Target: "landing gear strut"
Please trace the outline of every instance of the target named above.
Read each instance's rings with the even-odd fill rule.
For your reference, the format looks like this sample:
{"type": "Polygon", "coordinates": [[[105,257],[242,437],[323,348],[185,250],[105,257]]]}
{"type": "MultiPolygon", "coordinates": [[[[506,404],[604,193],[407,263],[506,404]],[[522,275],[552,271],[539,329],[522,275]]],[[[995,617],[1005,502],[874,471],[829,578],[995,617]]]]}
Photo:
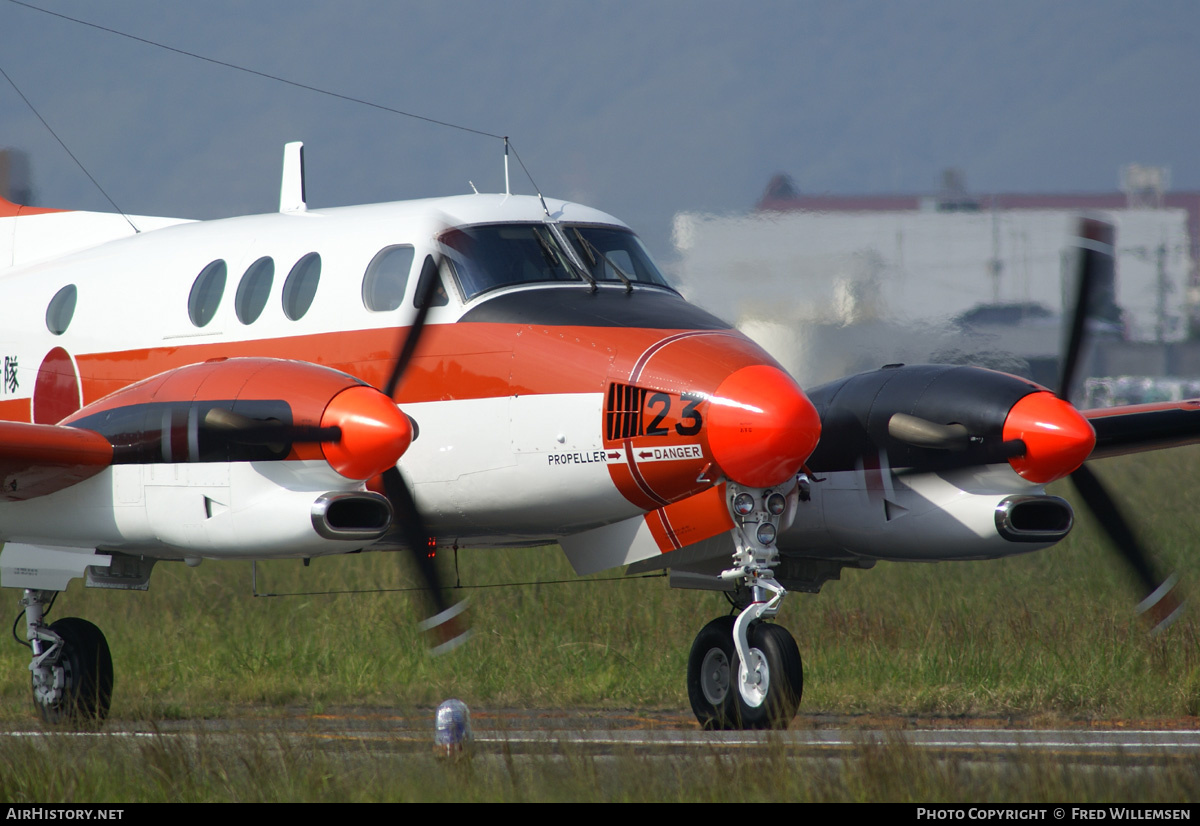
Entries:
{"type": "Polygon", "coordinates": [[[63,618],[47,626],[43,622],[44,612],[54,592],[27,589],[21,602],[25,610],[27,634],[33,653],[31,665],[33,701],[44,722],[53,724],[66,723],[85,724],[102,722],[110,708],[113,684],[113,665],[107,641],[101,631],[92,623],[76,617],[63,618]]]}
{"type": "Polygon", "coordinates": [[[742,606],[737,617],[720,617],[704,627],[694,641],[688,664],[689,700],[700,724],[707,729],[786,729],[799,707],[803,685],[802,662],[795,641],[786,629],[763,621],[774,617],[786,592],[774,578],[772,569],[779,561],[775,543],[781,521],[789,525],[798,500],[794,483],[789,491],[749,489],[730,483],[727,487],[729,505],[735,524],[733,534],[736,544],[732,568],[721,573],[721,578],[738,582],[742,606]]]}

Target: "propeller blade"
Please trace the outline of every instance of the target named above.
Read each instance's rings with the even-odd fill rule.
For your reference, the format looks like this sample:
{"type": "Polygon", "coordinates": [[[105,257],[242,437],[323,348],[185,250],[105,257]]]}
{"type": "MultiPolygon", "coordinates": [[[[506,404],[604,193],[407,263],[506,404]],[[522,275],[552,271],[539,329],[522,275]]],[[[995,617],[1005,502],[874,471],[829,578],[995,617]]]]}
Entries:
{"type": "MultiPolygon", "coordinates": [[[[1177,576],[1163,577],[1153,564],[1149,554],[1135,534],[1131,525],[1099,478],[1084,464],[1070,474],[1073,485],[1139,582],[1144,597],[1136,611],[1146,616],[1154,635],[1176,620],[1182,611],[1182,604],[1175,590],[1177,576]]],[[[1078,242],[1079,252],[1075,299],[1071,311],[1059,380],[1058,395],[1067,402],[1075,382],[1086,341],[1088,317],[1094,312],[1099,294],[1105,282],[1110,282],[1113,276],[1115,231],[1111,224],[1097,219],[1085,218],[1080,221],[1078,242]]]]}
{"type": "Polygon", "coordinates": [[[1098,289],[1105,274],[1111,275],[1114,266],[1113,259],[1114,229],[1111,224],[1093,218],[1085,218],[1080,220],[1078,244],[1079,249],[1076,288],[1060,370],[1057,392],[1061,398],[1068,400],[1075,380],[1080,358],[1085,342],[1087,319],[1094,308],[1098,289]]]}
{"type": "Polygon", "coordinates": [[[442,582],[430,546],[430,536],[427,526],[403,477],[395,466],[381,474],[386,495],[393,507],[394,521],[398,526],[428,596],[428,618],[421,623],[421,629],[433,634],[432,653],[437,654],[445,653],[459,646],[469,638],[470,630],[460,618],[466,607],[466,601],[452,604],[445,598],[442,582]]]}
{"type": "Polygon", "coordinates": [[[1158,572],[1115,501],[1095,475],[1084,464],[1071,474],[1071,479],[1084,502],[1105,531],[1121,556],[1128,564],[1138,579],[1145,595],[1137,610],[1139,614],[1144,614],[1151,625],[1151,633],[1157,633],[1171,624],[1181,614],[1182,604],[1173,590],[1177,580],[1175,575],[1165,578],[1158,572]]]}
{"type": "Polygon", "coordinates": [[[430,308],[433,304],[438,290],[441,286],[437,263],[432,255],[427,255],[423,264],[414,299],[418,311],[401,347],[396,363],[390,376],[382,390],[389,398],[394,398],[395,392],[401,378],[406,371],[419,341],[430,308]]]}
{"type": "MultiPolygon", "coordinates": [[[[427,618],[420,623],[421,629],[432,634],[431,652],[436,655],[453,650],[469,638],[470,632],[463,616],[467,602],[452,603],[447,600],[433,555],[428,527],[416,504],[414,497],[398,468],[394,466],[384,471],[381,476],[385,493],[393,508],[393,521],[408,548],[419,578],[426,589],[428,603],[427,618]]],[[[443,289],[437,260],[431,255],[427,255],[422,266],[414,297],[417,313],[400,347],[396,362],[382,392],[392,399],[410,364],[424,329],[430,308],[436,303],[439,290],[443,289]]]]}

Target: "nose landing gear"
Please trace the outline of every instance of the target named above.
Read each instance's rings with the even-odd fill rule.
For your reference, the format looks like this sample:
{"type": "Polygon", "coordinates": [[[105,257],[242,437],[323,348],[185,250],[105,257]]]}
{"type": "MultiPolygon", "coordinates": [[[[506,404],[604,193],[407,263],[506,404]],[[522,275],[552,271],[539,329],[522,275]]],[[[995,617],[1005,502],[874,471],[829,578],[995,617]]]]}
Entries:
{"type": "Polygon", "coordinates": [[[690,702],[700,724],[707,729],[786,729],[799,707],[803,686],[802,662],[796,643],[786,628],[762,621],[774,617],[786,592],[773,577],[772,569],[779,562],[775,541],[781,520],[790,523],[798,500],[795,485],[786,495],[780,491],[748,489],[730,483],[727,488],[729,505],[735,524],[733,533],[737,548],[733,556],[733,567],[721,573],[723,579],[738,581],[741,600],[740,614],[718,618],[707,624],[696,637],[688,661],[688,686],[690,702]]]}

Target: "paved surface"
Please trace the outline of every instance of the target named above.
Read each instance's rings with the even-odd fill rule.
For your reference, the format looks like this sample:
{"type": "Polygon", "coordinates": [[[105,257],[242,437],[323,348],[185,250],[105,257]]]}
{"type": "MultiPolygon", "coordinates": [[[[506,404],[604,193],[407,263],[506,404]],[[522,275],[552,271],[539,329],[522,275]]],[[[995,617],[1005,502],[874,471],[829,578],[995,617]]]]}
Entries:
{"type": "MultiPolygon", "coordinates": [[[[689,715],[667,713],[514,711],[489,712],[474,710],[472,718],[477,751],[533,754],[569,751],[597,754],[642,753],[730,754],[763,749],[783,749],[797,756],[838,757],[872,746],[901,744],[926,751],[995,758],[1018,753],[1048,753],[1083,762],[1136,758],[1200,757],[1200,720],[1178,720],[1071,724],[1066,727],[1038,728],[1019,722],[973,718],[916,718],[801,715],[787,732],[704,732],[689,715]]],[[[258,738],[338,750],[353,745],[381,752],[426,751],[433,746],[433,709],[405,713],[382,710],[342,710],[326,714],[273,710],[256,714],[250,709],[236,717],[200,720],[108,723],[100,732],[47,730],[33,725],[9,725],[0,730],[0,737],[51,741],[60,738],[96,738],[139,741],[150,738],[233,742],[258,738]]]]}

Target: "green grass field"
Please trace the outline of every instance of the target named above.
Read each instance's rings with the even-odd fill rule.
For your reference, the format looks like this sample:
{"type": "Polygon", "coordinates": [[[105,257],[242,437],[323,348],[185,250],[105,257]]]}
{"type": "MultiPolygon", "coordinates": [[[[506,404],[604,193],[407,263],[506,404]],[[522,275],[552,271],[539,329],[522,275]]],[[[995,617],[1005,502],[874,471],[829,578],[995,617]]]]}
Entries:
{"type": "MultiPolygon", "coordinates": [[[[84,589],[78,581],[60,597],[50,618],[77,615],[97,623],[109,637],[117,674],[113,713],[117,719],[203,715],[228,706],[363,704],[405,707],[432,704],[450,695],[488,706],[687,708],[684,671],[691,640],[702,624],[728,610],[717,594],[670,590],[662,578],[619,581],[577,580],[556,547],[514,551],[459,551],[459,575],[464,586],[565,579],[568,583],[469,590],[475,637],[450,657],[430,658],[415,627],[417,595],[408,593],[252,598],[250,563],[159,564],[146,593],[84,589]]],[[[818,595],[792,594],[778,620],[795,633],[806,664],[804,711],[1091,717],[1195,716],[1200,710],[1200,649],[1195,611],[1153,640],[1133,613],[1134,591],[1119,563],[1082,511],[1070,539],[1047,551],[988,562],[925,564],[881,563],[869,571],[847,571],[818,595]]],[[[1198,580],[1195,547],[1200,518],[1192,501],[1200,492],[1200,450],[1187,450],[1098,462],[1097,468],[1127,507],[1167,570],[1178,570],[1190,587],[1198,580]]],[[[259,590],[310,591],[406,587],[406,559],[390,553],[316,559],[307,569],[298,561],[259,564],[259,590]]],[[[27,649],[12,642],[0,648],[0,715],[9,720],[29,717],[27,649]]]]}
{"type": "MultiPolygon", "coordinates": [[[[252,598],[249,563],[160,564],[147,593],[88,590],[76,583],[58,601],[50,618],[78,615],[97,623],[108,636],[116,667],[114,719],[159,720],[359,705],[418,710],[455,695],[476,709],[581,707],[686,710],[685,665],[692,638],[704,623],[728,610],[720,595],[668,589],[664,578],[611,581],[576,580],[556,547],[516,551],[459,551],[460,578],[466,586],[563,579],[569,583],[471,589],[474,639],[449,657],[430,658],[415,627],[416,597],[409,593],[252,598]]],[[[1069,540],[1047,551],[990,562],[919,564],[881,563],[870,571],[848,571],[819,595],[789,595],[778,620],[796,635],[805,662],[805,696],[796,725],[805,726],[805,714],[987,715],[1048,724],[1082,720],[1151,720],[1200,714],[1200,651],[1196,610],[1153,640],[1131,610],[1136,601],[1130,581],[1083,511],[1069,540]]],[[[1200,520],[1200,448],[1103,461],[1094,466],[1129,512],[1166,570],[1178,570],[1189,592],[1200,579],[1195,549],[1200,520]]],[[[402,556],[365,554],[338,558],[259,564],[259,590],[302,591],[405,587],[409,580],[402,556]]],[[[88,769],[59,775],[54,756],[24,745],[28,755],[0,754],[0,769],[28,764],[50,795],[87,799],[82,790],[112,782],[111,772],[138,772],[130,756],[85,761],[88,769]]],[[[0,648],[0,718],[33,722],[26,648],[11,642],[0,648]]],[[[318,781],[303,772],[326,772],[316,756],[303,769],[276,777],[277,799],[309,799],[313,789],[328,789],[327,799],[371,799],[351,792],[355,775],[318,781]]],[[[476,769],[483,799],[556,799],[558,793],[521,785],[518,768],[476,769]]],[[[862,799],[871,764],[861,761],[823,786],[789,791],[806,799],[862,799]]],[[[685,799],[703,798],[705,772],[739,773],[714,757],[663,788],[685,799]]],[[[937,760],[882,754],[875,763],[905,759],[928,774],[928,789],[955,787],[937,760]]],[[[403,789],[388,784],[387,799],[420,799],[420,781],[403,789]]],[[[1199,789],[1194,769],[1172,778],[1166,788],[1199,789]]],[[[215,758],[205,771],[238,775],[215,758]]],[[[29,787],[0,785],[2,800],[29,787]]],[[[1042,776],[1035,762],[1011,770],[1042,776]]],[[[17,616],[16,591],[7,591],[11,613],[17,616]]],[[[154,759],[177,760],[162,746],[154,759]]],[[[148,797],[169,793],[164,780],[148,797]]]]}
{"type": "Polygon", "coordinates": [[[451,763],[423,753],[387,753],[360,747],[330,751],[266,737],[248,737],[234,748],[207,736],[189,742],[158,736],[133,743],[99,739],[7,743],[0,747],[0,803],[270,802],[734,802],[900,802],[930,804],[1190,803],[1200,789],[1200,767],[1194,759],[1133,765],[1116,763],[1071,764],[1052,754],[1018,754],[998,763],[912,749],[900,744],[863,747],[831,759],[797,756],[776,745],[722,754],[716,749],[663,757],[630,751],[604,756],[588,755],[565,745],[549,755],[494,754],[451,763]]]}

